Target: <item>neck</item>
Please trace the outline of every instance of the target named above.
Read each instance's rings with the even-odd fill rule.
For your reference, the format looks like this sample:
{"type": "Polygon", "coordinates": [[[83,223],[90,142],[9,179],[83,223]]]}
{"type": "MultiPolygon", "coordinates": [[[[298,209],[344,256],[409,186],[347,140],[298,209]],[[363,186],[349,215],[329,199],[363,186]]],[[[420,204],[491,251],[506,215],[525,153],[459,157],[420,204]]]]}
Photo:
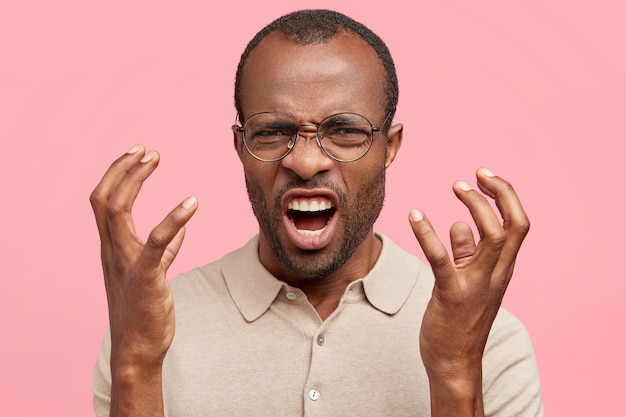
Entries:
{"type": "Polygon", "coordinates": [[[279,279],[294,287],[301,289],[306,295],[308,300],[315,309],[322,320],[326,320],[336,309],[348,285],[352,282],[365,276],[372,269],[378,258],[382,248],[382,242],[372,232],[356,250],[355,252],[342,267],[328,275],[323,277],[304,279],[296,277],[292,274],[271,272],[279,279]]]}

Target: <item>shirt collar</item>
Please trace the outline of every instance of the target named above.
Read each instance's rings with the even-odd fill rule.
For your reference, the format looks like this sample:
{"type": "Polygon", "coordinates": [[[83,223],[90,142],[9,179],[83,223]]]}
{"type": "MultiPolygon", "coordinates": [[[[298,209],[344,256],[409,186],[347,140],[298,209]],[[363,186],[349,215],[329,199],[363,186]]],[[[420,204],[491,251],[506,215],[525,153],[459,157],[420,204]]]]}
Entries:
{"type": "Polygon", "coordinates": [[[375,233],[382,240],[382,251],[375,265],[363,279],[363,288],[368,301],[376,308],[384,313],[392,315],[397,313],[405,303],[415,285],[424,265],[418,258],[404,251],[389,238],[381,233],[375,233]]]}
{"type": "Polygon", "coordinates": [[[222,263],[222,273],[231,296],[241,313],[248,322],[252,322],[261,316],[270,306],[285,283],[277,279],[267,271],[260,261],[258,255],[258,244],[259,240],[258,235],[253,238],[242,248],[225,256],[222,263]]]}
{"type": "MultiPolygon", "coordinates": [[[[222,263],[222,273],[231,296],[244,318],[249,322],[254,321],[266,312],[277,296],[281,289],[287,285],[270,274],[260,262],[258,255],[258,247],[259,239],[257,235],[242,248],[225,256],[222,263]]],[[[423,265],[417,258],[405,252],[390,239],[381,233],[376,234],[383,242],[380,256],[373,268],[361,281],[363,290],[367,299],[372,306],[385,313],[392,315],[397,313],[407,300],[421,270],[423,265]]],[[[353,287],[356,282],[348,287],[353,287]]]]}

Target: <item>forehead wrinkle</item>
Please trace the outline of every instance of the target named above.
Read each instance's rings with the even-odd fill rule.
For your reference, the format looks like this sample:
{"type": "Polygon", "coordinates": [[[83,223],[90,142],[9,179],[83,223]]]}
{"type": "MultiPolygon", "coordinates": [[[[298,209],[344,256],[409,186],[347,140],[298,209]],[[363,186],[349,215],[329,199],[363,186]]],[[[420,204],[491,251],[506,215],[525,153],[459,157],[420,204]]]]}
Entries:
{"type": "MultiPolygon", "coordinates": [[[[265,111],[273,111],[284,114],[294,120],[296,124],[305,123],[319,123],[325,118],[336,113],[351,112],[360,114],[369,119],[376,117],[376,114],[363,108],[356,107],[354,100],[346,99],[347,92],[340,91],[336,94],[326,94],[335,86],[340,89],[343,84],[325,77],[316,82],[302,81],[297,77],[290,81],[291,88],[287,89],[283,83],[274,83],[273,87],[267,94],[272,94],[273,108],[265,111]],[[323,100],[319,101],[321,96],[323,100]]],[[[384,100],[378,100],[381,109],[384,109],[384,100]]],[[[383,88],[381,84],[379,91],[382,98],[383,88]]],[[[369,104],[373,100],[364,100],[364,104],[369,104]]]]}

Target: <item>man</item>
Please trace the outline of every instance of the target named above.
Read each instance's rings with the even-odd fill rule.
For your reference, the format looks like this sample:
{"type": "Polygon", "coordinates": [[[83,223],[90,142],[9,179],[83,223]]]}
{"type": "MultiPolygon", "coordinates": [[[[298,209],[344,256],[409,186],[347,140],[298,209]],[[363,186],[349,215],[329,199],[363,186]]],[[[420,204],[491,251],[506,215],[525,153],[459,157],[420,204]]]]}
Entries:
{"type": "Polygon", "coordinates": [[[169,285],[164,275],[183,242],[184,226],[198,207],[194,196],[185,200],[154,228],[145,244],[136,237],[130,212],[141,185],[157,166],[159,155],[138,145],[112,164],[91,197],[102,243],[102,258],[110,316],[110,333],[105,340],[94,375],[94,404],[97,415],[126,416],[198,416],[215,415],[260,416],[451,416],[535,416],[543,413],[534,353],[525,330],[515,318],[499,307],[529,222],[511,186],[484,168],[476,171],[480,191],[495,201],[504,220],[503,226],[483,195],[462,182],[454,184],[454,193],[470,210],[481,236],[477,245],[467,224],[457,223],[451,228],[452,260],[422,212],[414,209],[408,217],[416,237],[430,263],[432,270],[372,228],[383,205],[385,174],[401,146],[403,126],[392,122],[397,100],[397,82],[393,62],[384,43],[363,25],[331,11],[302,11],[282,17],[258,33],[243,54],[236,77],[235,96],[240,125],[233,126],[234,147],[244,167],[249,198],[260,227],[259,234],[244,247],[211,264],[182,275],[169,285]]]}

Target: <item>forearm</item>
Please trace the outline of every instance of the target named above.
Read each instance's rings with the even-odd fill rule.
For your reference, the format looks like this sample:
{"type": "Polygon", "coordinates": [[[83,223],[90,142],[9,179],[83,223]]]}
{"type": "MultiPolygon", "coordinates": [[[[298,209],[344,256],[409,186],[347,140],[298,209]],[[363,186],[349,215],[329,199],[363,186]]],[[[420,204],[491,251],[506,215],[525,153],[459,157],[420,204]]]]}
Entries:
{"type": "Polygon", "coordinates": [[[143,369],[138,367],[126,366],[124,368],[116,369],[112,369],[111,404],[110,417],[164,417],[163,397],[162,386],[162,370],[160,366],[149,369],[143,369]]]}

